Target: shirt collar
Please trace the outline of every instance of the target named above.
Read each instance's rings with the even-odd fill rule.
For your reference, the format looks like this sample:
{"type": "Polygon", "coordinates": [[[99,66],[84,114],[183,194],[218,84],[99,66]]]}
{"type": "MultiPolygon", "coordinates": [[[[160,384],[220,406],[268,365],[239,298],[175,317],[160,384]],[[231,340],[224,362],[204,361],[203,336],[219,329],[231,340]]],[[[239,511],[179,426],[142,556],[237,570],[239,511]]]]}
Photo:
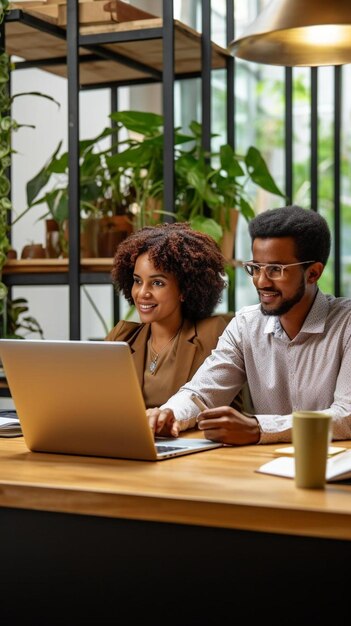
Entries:
{"type": "MultiPolygon", "coordinates": [[[[311,308],[304,322],[300,332],[311,333],[315,334],[324,332],[327,317],[329,309],[329,303],[327,297],[318,288],[317,293],[311,308]]],[[[282,327],[278,316],[268,316],[267,322],[264,329],[264,333],[267,334],[271,333],[277,337],[281,337],[285,332],[282,327]]]]}
{"type": "Polygon", "coordinates": [[[284,332],[282,327],[278,316],[268,316],[264,331],[265,334],[273,334],[274,336],[281,337],[284,332]]]}
{"type": "Polygon", "coordinates": [[[313,333],[320,333],[324,332],[326,322],[329,310],[329,302],[325,294],[324,294],[318,289],[315,299],[311,308],[305,320],[300,332],[313,333]]]}

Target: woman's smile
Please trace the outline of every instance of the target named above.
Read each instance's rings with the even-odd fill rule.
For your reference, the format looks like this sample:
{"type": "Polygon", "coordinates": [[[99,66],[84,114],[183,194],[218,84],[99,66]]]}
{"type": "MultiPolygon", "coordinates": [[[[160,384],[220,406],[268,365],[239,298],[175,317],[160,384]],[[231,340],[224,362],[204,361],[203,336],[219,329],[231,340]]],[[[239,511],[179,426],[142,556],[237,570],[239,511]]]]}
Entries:
{"type": "Polygon", "coordinates": [[[142,322],[152,323],[155,322],[170,323],[171,327],[179,327],[182,320],[182,297],[177,278],[171,273],[158,268],[151,262],[147,253],[142,253],[136,260],[134,270],[134,281],[132,289],[132,297],[142,322]]]}

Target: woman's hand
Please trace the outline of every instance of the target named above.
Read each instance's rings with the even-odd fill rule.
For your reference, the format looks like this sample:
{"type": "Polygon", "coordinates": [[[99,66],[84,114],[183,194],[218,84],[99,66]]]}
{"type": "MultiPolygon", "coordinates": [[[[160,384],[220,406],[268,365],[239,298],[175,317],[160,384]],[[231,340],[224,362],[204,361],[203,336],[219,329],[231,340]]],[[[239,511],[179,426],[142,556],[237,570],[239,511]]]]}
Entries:
{"type": "Polygon", "coordinates": [[[178,437],[180,431],[179,424],[175,418],[173,411],[170,409],[165,409],[154,408],[150,409],[147,409],[146,412],[152,432],[156,435],[163,436],[168,436],[178,437]]]}

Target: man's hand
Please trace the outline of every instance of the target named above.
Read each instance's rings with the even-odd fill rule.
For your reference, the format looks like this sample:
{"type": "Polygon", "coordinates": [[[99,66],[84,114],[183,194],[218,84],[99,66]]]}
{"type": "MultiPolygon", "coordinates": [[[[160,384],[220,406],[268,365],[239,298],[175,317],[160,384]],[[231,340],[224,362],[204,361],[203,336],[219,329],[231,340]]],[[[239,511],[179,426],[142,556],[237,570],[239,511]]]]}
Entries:
{"type": "Polygon", "coordinates": [[[146,413],[149,421],[149,424],[154,435],[164,436],[168,436],[178,437],[180,431],[179,424],[176,419],[171,409],[165,409],[154,408],[150,409],[147,409],[146,413]]]}
{"type": "Polygon", "coordinates": [[[204,432],[205,438],[218,442],[231,445],[238,445],[257,444],[260,438],[260,430],[256,417],[243,414],[229,406],[224,406],[216,408],[207,409],[198,414],[197,418],[198,428],[204,432]]]}

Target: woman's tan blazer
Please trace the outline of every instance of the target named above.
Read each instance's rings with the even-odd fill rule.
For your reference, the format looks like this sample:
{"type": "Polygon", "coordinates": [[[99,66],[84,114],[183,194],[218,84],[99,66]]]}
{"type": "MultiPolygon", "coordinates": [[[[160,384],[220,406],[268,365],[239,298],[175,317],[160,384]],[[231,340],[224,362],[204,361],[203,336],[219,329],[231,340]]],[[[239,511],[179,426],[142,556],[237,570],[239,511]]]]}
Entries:
{"type": "MultiPolygon", "coordinates": [[[[231,314],[223,314],[196,321],[184,320],[178,343],[175,363],[175,367],[162,380],[162,387],[166,390],[168,398],[176,392],[186,382],[191,379],[195,372],[215,347],[219,338],[232,316],[231,314]]],[[[150,324],[143,324],[121,320],[106,337],[106,341],[126,341],[130,345],[140,385],[143,386],[143,381],[148,340],[150,336],[150,324]]]]}

